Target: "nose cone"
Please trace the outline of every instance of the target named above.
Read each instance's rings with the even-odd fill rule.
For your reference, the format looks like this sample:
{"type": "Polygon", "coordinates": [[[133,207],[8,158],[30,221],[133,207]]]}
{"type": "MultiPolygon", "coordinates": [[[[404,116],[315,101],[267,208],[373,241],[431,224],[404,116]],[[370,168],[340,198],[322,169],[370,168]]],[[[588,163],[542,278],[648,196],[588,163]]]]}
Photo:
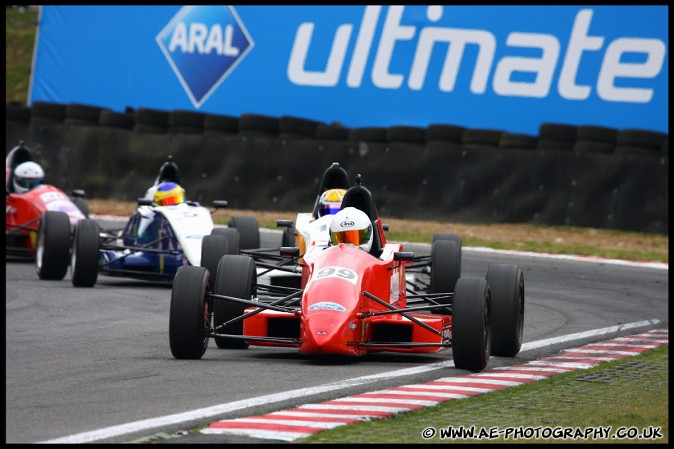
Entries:
{"type": "Polygon", "coordinates": [[[302,343],[299,348],[299,352],[303,354],[323,354],[346,355],[353,356],[358,355],[357,347],[354,343],[354,326],[350,326],[350,321],[347,314],[339,311],[322,311],[318,312],[310,312],[310,316],[305,319],[302,339],[302,343]]]}

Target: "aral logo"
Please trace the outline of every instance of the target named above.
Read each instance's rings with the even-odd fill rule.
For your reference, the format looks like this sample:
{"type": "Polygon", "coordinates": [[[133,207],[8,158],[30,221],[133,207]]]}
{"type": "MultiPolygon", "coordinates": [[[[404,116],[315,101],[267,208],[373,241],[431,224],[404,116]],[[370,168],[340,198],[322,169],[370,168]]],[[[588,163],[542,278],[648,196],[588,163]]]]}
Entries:
{"type": "Polygon", "coordinates": [[[199,108],[255,45],[232,6],[187,6],[182,8],[169,24],[155,38],[195,107],[199,108]]]}

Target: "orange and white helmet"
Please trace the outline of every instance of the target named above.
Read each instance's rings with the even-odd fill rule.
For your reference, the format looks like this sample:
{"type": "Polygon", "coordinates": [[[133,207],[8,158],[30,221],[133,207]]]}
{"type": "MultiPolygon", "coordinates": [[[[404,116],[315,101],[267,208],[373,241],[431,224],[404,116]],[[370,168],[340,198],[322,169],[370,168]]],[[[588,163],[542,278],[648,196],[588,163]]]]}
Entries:
{"type": "Polygon", "coordinates": [[[357,246],[369,253],[373,240],[373,227],[372,223],[366,214],[362,211],[353,207],[346,207],[338,212],[333,218],[330,225],[330,237],[332,245],[337,245],[341,243],[350,244],[357,246]]]}
{"type": "Polygon", "coordinates": [[[321,217],[327,215],[332,215],[336,214],[340,210],[345,191],[344,189],[327,189],[321,196],[319,200],[318,217],[321,217]]]}

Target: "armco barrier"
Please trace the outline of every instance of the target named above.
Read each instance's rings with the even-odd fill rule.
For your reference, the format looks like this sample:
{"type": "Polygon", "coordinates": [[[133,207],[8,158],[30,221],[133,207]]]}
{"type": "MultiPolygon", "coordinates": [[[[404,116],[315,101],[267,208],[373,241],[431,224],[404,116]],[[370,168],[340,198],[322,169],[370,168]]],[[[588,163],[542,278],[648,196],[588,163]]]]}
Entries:
{"type": "MultiPolygon", "coordinates": [[[[233,124],[228,129],[181,132],[180,127],[150,130],[148,125],[114,126],[103,121],[99,125],[38,117],[24,112],[6,115],[6,152],[23,140],[46,170],[46,181],[69,191],[82,187],[90,198],[108,198],[131,201],[143,195],[153,181],[162,162],[171,154],[179,166],[188,198],[207,204],[216,199],[228,200],[231,208],[288,211],[307,211],[313,206],[321,174],[333,162],[339,162],[349,173],[352,181],[358,172],[373,193],[380,215],[389,217],[491,223],[527,223],[591,227],[645,232],[668,233],[668,166],[667,135],[649,132],[601,130],[606,133],[645,138],[644,147],[637,147],[632,139],[622,152],[586,151],[574,151],[567,135],[566,146],[547,145],[541,136],[529,136],[524,148],[496,144],[495,138],[478,144],[471,139],[485,130],[465,130],[448,124],[428,127],[425,140],[417,129],[409,129],[409,138],[404,139],[405,127],[348,130],[339,126],[308,122],[320,138],[271,130],[273,118],[246,114],[241,132],[234,132],[236,117],[223,117],[233,124]],[[467,145],[455,137],[443,140],[442,129],[463,131],[467,145]],[[258,123],[265,126],[264,132],[252,129],[258,123]]],[[[545,124],[546,140],[555,140],[554,130],[573,131],[571,126],[545,124]]],[[[497,136],[499,130],[490,130],[489,137],[497,136]]],[[[503,140],[511,136],[502,132],[503,140]]]]}

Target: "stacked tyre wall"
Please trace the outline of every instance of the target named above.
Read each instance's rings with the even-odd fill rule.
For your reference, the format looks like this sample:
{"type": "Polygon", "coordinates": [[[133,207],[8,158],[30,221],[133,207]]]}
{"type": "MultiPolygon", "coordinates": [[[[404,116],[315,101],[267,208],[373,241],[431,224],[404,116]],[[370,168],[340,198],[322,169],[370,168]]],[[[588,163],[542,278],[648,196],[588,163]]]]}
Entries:
{"type": "Polygon", "coordinates": [[[260,210],[307,211],[313,206],[322,172],[333,162],[340,162],[352,179],[360,172],[367,187],[373,192],[380,215],[401,218],[490,223],[526,223],[590,227],[645,232],[668,233],[668,134],[644,130],[543,123],[535,136],[492,129],[473,129],[447,124],[435,124],[427,127],[395,126],[388,128],[351,128],[294,117],[273,117],[247,113],[238,117],[179,110],[165,111],[143,108],[120,113],[89,105],[36,102],[32,107],[7,103],[6,126],[6,153],[23,140],[46,170],[46,181],[67,191],[82,187],[89,197],[132,201],[144,194],[169,154],[177,162],[188,198],[207,204],[216,199],[228,200],[231,208],[260,210]]]}

